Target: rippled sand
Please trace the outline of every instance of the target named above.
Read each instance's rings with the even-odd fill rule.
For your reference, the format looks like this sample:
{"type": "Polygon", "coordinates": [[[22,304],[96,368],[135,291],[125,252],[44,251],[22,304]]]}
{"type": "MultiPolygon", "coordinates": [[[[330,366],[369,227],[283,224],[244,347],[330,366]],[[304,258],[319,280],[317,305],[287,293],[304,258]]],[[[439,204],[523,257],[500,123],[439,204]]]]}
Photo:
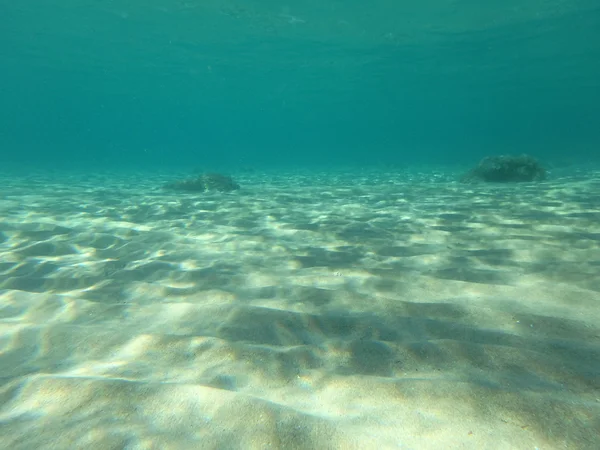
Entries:
{"type": "Polygon", "coordinates": [[[86,175],[67,174],[5,175],[0,176],[0,447],[16,449],[456,449],[596,449],[600,429],[600,173],[566,176],[535,185],[464,185],[453,182],[450,175],[391,173],[274,173],[237,175],[243,189],[236,193],[181,194],[159,189],[171,177],[156,174],[86,175]]]}

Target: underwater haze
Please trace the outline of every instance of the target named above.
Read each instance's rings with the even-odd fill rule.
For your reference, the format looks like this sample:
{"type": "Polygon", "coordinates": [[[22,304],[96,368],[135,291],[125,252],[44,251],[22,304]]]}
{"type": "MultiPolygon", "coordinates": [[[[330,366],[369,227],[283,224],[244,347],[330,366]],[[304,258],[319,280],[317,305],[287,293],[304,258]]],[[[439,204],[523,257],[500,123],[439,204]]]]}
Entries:
{"type": "Polygon", "coordinates": [[[300,0],[290,3],[261,0],[0,0],[0,450],[393,450],[599,450],[600,433],[600,0],[300,0]]]}
{"type": "Polygon", "coordinates": [[[1,161],[59,167],[73,164],[118,167],[133,165],[139,167],[196,165],[238,167],[279,165],[428,164],[470,162],[495,153],[528,153],[546,160],[571,161],[598,159],[600,136],[600,4],[595,0],[489,0],[358,1],[308,0],[285,2],[266,0],[147,0],[48,0],[0,2],[0,117],[1,161]]]}

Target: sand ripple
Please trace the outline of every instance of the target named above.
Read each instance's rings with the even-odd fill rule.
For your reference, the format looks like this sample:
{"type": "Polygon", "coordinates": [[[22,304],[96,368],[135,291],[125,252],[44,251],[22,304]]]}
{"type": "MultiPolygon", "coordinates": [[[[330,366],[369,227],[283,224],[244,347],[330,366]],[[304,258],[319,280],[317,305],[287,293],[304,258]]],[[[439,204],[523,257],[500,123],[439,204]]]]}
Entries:
{"type": "Polygon", "coordinates": [[[411,174],[276,174],[241,177],[242,191],[230,194],[176,194],[155,189],[164,179],[145,175],[40,178],[32,185],[20,177],[4,177],[0,212],[0,439],[4,448],[185,449],[378,449],[395,448],[594,449],[600,432],[600,183],[597,174],[518,186],[468,186],[437,176],[434,182],[411,174]]]}

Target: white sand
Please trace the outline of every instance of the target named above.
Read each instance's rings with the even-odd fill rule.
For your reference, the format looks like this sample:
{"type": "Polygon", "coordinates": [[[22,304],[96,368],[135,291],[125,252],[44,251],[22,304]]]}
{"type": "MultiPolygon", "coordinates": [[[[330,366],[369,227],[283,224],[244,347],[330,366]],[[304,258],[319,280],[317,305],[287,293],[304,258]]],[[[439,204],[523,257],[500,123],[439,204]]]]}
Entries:
{"type": "Polygon", "coordinates": [[[21,449],[597,449],[600,432],[600,174],[559,179],[535,185],[487,186],[462,185],[437,177],[402,174],[277,174],[236,176],[244,188],[236,193],[181,194],[157,189],[168,177],[147,175],[56,175],[1,176],[0,214],[0,448],[21,449]]]}

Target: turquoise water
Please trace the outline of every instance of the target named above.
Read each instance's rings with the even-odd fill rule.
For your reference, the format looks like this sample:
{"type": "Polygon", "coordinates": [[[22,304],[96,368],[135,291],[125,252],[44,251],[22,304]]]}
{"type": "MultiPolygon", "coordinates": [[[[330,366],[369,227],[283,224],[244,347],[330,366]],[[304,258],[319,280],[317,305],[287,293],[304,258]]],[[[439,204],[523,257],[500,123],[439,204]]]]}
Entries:
{"type": "Polygon", "coordinates": [[[600,422],[600,6],[599,0],[375,1],[109,0],[0,0],[0,449],[286,449],[598,449],[600,422]],[[468,172],[482,157],[526,153],[540,160],[549,175],[530,159],[491,158],[468,172]],[[476,183],[479,179],[496,181],[507,178],[537,182],[516,184],[476,183]]]}
{"type": "Polygon", "coordinates": [[[0,3],[0,130],[2,161],[53,166],[101,164],[106,166],[223,165],[232,166],[469,162],[489,154],[526,152],[546,160],[583,161],[598,158],[600,137],[600,5],[595,0],[475,1],[305,1],[300,2],[164,0],[139,1],[49,0],[0,3]]]}

